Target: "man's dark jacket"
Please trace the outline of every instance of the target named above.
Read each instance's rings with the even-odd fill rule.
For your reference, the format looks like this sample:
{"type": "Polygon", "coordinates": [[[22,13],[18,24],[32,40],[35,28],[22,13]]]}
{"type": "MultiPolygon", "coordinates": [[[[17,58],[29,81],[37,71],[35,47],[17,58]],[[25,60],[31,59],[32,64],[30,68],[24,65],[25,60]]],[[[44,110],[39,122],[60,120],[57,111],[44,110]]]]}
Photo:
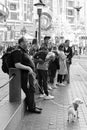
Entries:
{"type": "Polygon", "coordinates": [[[72,56],[73,56],[72,52],[72,48],[70,47],[68,47],[67,51],[65,47],[64,50],[65,55],[67,53],[68,54],[67,57],[67,61],[70,65],[72,62],[72,56]]]}

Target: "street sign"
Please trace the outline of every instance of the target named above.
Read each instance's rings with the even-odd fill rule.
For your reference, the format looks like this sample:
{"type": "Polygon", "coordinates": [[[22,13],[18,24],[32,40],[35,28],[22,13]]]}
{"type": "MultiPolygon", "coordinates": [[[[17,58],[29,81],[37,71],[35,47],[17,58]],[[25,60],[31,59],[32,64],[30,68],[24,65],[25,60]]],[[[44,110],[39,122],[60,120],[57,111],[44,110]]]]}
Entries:
{"type": "Polygon", "coordinates": [[[41,16],[41,29],[44,31],[46,31],[50,29],[51,27],[52,18],[51,15],[46,12],[43,12],[41,16]]]}

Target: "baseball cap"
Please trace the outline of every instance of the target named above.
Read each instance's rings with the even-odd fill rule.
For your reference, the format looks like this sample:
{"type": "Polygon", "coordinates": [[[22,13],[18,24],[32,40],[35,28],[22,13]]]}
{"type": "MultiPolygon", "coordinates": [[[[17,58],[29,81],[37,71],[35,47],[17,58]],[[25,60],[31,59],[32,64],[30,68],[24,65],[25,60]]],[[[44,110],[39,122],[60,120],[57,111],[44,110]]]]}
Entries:
{"type": "Polygon", "coordinates": [[[46,36],[45,35],[44,40],[52,38],[50,36],[46,36]]]}

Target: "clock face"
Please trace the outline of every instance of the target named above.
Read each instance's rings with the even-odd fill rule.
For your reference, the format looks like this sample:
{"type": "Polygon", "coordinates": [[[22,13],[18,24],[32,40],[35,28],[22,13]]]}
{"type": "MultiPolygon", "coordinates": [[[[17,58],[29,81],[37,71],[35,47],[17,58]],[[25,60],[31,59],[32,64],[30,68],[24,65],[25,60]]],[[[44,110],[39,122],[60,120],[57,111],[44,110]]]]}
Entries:
{"type": "Polygon", "coordinates": [[[44,12],[43,14],[42,12],[41,19],[41,29],[46,31],[50,29],[51,28],[51,24],[52,18],[50,15],[50,14],[44,12]]]}

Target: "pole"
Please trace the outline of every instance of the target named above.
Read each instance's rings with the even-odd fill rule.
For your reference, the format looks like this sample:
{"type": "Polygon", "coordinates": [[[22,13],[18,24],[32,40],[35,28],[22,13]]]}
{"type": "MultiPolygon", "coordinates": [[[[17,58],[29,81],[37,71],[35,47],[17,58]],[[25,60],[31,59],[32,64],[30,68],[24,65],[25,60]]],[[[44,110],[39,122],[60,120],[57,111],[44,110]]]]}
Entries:
{"type": "MultiPolygon", "coordinates": [[[[74,7],[74,10],[75,8],[77,12],[77,16],[76,27],[76,32],[77,30],[76,35],[76,40],[77,38],[76,42],[78,39],[78,30],[77,32],[79,25],[79,13],[82,7],[79,7],[79,3],[77,7],[74,7]]],[[[79,46],[78,48],[78,55],[79,53],[79,46]]]]}
{"type": "MultiPolygon", "coordinates": [[[[77,43],[79,41],[78,38],[79,40],[78,33],[79,21],[79,11],[81,11],[77,9],[76,12],[77,10],[77,17],[76,30],[77,31],[76,33],[77,37],[76,35],[77,43]]],[[[79,46],[79,42],[78,44],[78,56],[80,53],[80,51],[79,48],[80,50],[79,46]]],[[[79,58],[80,58],[80,57],[79,56],[79,58]]]]}
{"type": "Polygon", "coordinates": [[[86,9],[87,5],[87,1],[84,0],[84,11],[85,23],[85,45],[83,46],[86,46],[87,38],[86,40],[87,30],[86,32],[87,28],[87,13],[86,9]]]}
{"type": "Polygon", "coordinates": [[[42,9],[38,9],[37,11],[39,19],[38,22],[39,22],[38,27],[38,41],[40,46],[41,44],[41,17],[42,9]]]}

